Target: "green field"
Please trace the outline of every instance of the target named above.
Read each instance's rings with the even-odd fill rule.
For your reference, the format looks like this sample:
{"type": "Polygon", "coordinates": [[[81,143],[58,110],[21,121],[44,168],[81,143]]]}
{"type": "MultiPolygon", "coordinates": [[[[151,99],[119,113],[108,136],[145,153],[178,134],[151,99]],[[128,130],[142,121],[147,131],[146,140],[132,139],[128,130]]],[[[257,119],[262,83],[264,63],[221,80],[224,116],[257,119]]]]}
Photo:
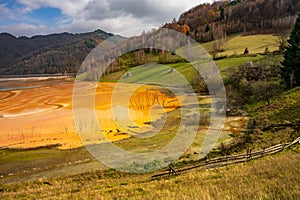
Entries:
{"type": "MultiPolygon", "coordinates": [[[[265,49],[268,48],[270,52],[271,52],[275,51],[279,49],[278,36],[277,36],[270,34],[266,34],[264,35],[258,35],[242,36],[240,35],[232,37],[229,37],[227,42],[225,44],[225,50],[224,52],[220,52],[216,55],[218,56],[224,56],[239,55],[243,54],[246,47],[249,49],[249,53],[252,54],[265,53],[265,49]]],[[[216,41],[205,43],[201,45],[210,53],[214,52],[213,51],[213,46],[215,42],[216,41]]]]}
{"type": "Polygon", "coordinates": [[[259,54],[257,55],[240,56],[238,57],[230,57],[218,60],[215,61],[216,64],[221,72],[226,69],[232,67],[234,67],[242,65],[249,61],[256,62],[265,57],[259,54]]]}
{"type": "MultiPolygon", "coordinates": [[[[228,68],[238,66],[250,61],[254,62],[254,63],[259,61],[265,57],[264,55],[266,47],[268,47],[270,53],[271,52],[278,50],[278,36],[269,34],[265,35],[257,35],[245,36],[237,35],[229,37],[226,43],[226,51],[218,53],[216,57],[222,57],[214,61],[219,68],[221,72],[223,77],[224,77],[223,71],[228,68]],[[250,54],[248,55],[243,55],[245,47],[248,47],[250,54]]],[[[192,65],[186,62],[179,62],[172,64],[168,64],[164,66],[157,64],[151,64],[143,65],[137,68],[135,67],[128,67],[121,71],[110,74],[106,76],[102,77],[101,81],[110,82],[114,82],[118,80],[122,82],[135,83],[155,84],[167,80],[171,80],[168,82],[175,82],[172,80],[179,80],[175,73],[168,73],[169,69],[166,68],[170,67],[176,69],[176,71],[182,74],[186,79],[189,83],[193,80],[196,71],[192,65]],[[129,71],[133,76],[126,78],[124,78],[129,71]]],[[[212,54],[214,42],[209,42],[201,44],[204,49],[209,53],[212,54]]],[[[83,74],[81,77],[87,76],[83,74]]],[[[183,84],[179,82],[178,85],[183,84]]]]}
{"type": "Polygon", "coordinates": [[[133,68],[126,73],[130,73],[130,77],[123,76],[123,78],[119,80],[119,81],[127,83],[132,83],[147,84],[151,85],[152,84],[157,85],[172,86],[176,85],[177,86],[183,86],[191,82],[196,71],[192,65],[188,63],[175,63],[177,64],[162,65],[158,64],[144,65],[137,67],[133,68]],[[171,69],[176,69],[172,72],[171,69]],[[184,77],[185,79],[182,78],[184,77]]]}

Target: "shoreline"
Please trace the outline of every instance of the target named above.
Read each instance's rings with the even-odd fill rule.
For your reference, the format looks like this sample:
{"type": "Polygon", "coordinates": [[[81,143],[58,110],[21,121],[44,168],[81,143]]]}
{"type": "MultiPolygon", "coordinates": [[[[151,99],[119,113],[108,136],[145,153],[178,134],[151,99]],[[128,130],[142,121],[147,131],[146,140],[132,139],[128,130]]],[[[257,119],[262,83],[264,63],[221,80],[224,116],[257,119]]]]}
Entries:
{"type": "Polygon", "coordinates": [[[0,77],[0,82],[9,81],[28,81],[26,80],[33,81],[31,80],[36,81],[41,81],[51,79],[70,79],[71,77],[66,75],[62,76],[56,75],[54,76],[38,76],[22,77],[0,77]]]}

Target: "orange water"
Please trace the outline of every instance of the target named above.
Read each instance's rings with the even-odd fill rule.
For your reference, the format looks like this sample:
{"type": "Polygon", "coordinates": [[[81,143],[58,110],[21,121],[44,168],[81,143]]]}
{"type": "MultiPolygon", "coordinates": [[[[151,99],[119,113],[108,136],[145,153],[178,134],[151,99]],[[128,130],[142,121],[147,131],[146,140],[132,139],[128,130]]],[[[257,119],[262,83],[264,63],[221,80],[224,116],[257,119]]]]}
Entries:
{"type": "MultiPolygon", "coordinates": [[[[83,145],[78,134],[79,131],[87,131],[86,126],[95,126],[99,123],[104,136],[110,141],[114,141],[130,137],[127,131],[127,127],[135,126],[135,130],[147,127],[151,130],[151,125],[147,124],[154,120],[159,120],[162,115],[177,108],[180,104],[180,99],[174,97],[170,97],[160,92],[158,88],[150,86],[134,86],[135,90],[133,92],[130,84],[118,83],[119,90],[115,91],[116,83],[103,83],[99,84],[95,91],[95,104],[94,108],[97,116],[97,122],[88,121],[79,123],[80,130],[75,128],[74,120],[72,110],[72,102],[73,82],[66,82],[62,84],[47,85],[36,88],[13,91],[0,92],[0,146],[25,148],[57,144],[63,145],[59,148],[75,148],[83,145]],[[125,120],[121,118],[125,111],[129,117],[125,120]],[[129,92],[131,93],[130,98],[124,98],[122,97],[129,92]],[[118,99],[117,103],[114,103],[114,99],[118,99]]],[[[95,133],[92,138],[85,138],[92,143],[102,141],[103,137],[95,133]]],[[[83,90],[88,87],[96,84],[86,82],[81,86],[83,90]]],[[[93,135],[86,132],[87,137],[93,135]]]]}

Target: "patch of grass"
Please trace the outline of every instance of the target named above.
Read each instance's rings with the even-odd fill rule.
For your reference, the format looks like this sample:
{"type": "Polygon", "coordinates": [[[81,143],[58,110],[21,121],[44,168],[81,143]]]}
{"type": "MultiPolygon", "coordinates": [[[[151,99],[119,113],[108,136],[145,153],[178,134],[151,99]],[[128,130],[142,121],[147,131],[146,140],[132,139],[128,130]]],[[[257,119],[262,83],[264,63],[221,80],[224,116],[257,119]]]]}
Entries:
{"type": "Polygon", "coordinates": [[[215,62],[221,71],[222,71],[228,68],[233,67],[239,66],[246,63],[247,62],[251,61],[255,63],[256,62],[260,60],[265,57],[262,55],[259,54],[255,55],[242,56],[234,57],[230,57],[218,60],[215,61],[215,62]]]}
{"type": "Polygon", "coordinates": [[[86,80],[88,76],[88,74],[89,73],[86,72],[82,73],[76,76],[76,80],[86,80]]]}
{"type": "MultiPolygon", "coordinates": [[[[275,51],[279,49],[278,38],[279,37],[271,34],[262,34],[260,35],[255,35],[245,36],[239,35],[232,37],[228,38],[225,47],[225,51],[217,54],[217,57],[222,56],[240,55],[244,53],[245,48],[248,47],[250,54],[253,54],[264,53],[266,48],[268,47],[269,51],[271,52],[275,51]]],[[[216,41],[214,41],[202,44],[201,44],[211,55],[213,52],[213,46],[215,42],[216,41]]]]}
{"type": "Polygon", "coordinates": [[[166,145],[173,139],[176,134],[178,128],[177,126],[180,122],[180,109],[178,109],[168,113],[168,116],[165,124],[162,130],[160,131],[155,135],[151,137],[143,138],[138,138],[134,137],[114,142],[115,145],[127,151],[136,152],[148,152],[152,150],[156,150],[161,148],[166,145]]]}
{"type": "Polygon", "coordinates": [[[300,86],[289,91],[284,93],[282,97],[278,99],[276,103],[282,105],[281,108],[277,108],[277,110],[275,110],[275,113],[270,113],[270,120],[278,123],[282,123],[284,121],[289,121],[291,122],[300,121],[300,86]],[[276,111],[280,111],[281,112],[276,112],[276,111]]]}
{"type": "Polygon", "coordinates": [[[14,174],[19,172],[36,170],[46,168],[50,168],[68,163],[73,163],[80,160],[90,159],[91,160],[93,159],[85,148],[81,148],[65,150],[60,150],[56,148],[43,147],[45,148],[29,149],[26,150],[22,149],[1,149],[0,152],[1,157],[0,158],[0,175],[14,174]]]}
{"type": "Polygon", "coordinates": [[[175,86],[173,85],[180,86],[187,84],[185,83],[191,82],[193,78],[196,71],[190,63],[180,62],[179,63],[164,65],[158,64],[154,64],[144,65],[132,68],[126,73],[130,73],[130,77],[126,77],[125,73],[123,71],[123,77],[122,79],[119,72],[115,73],[104,78],[104,80],[111,80],[115,78],[118,78],[120,82],[131,83],[162,85],[168,85],[175,86]],[[182,77],[181,79],[180,76],[184,76],[187,82],[182,81],[182,77]],[[171,71],[172,68],[177,71],[171,71]]]}
{"type": "MultiPolygon", "coordinates": [[[[126,69],[116,72],[103,76],[102,77],[100,80],[102,82],[117,82],[121,77],[125,75],[126,71],[126,69]]],[[[129,69],[128,67],[127,71],[129,69]]]]}
{"type": "Polygon", "coordinates": [[[271,105],[267,106],[265,102],[259,102],[254,104],[248,105],[247,111],[248,110],[252,117],[260,115],[264,115],[269,119],[271,123],[281,123],[284,121],[290,121],[299,120],[300,98],[300,87],[298,87],[291,90],[287,91],[283,93],[279,96],[271,101],[271,105]]]}
{"type": "Polygon", "coordinates": [[[271,103],[268,107],[265,102],[260,102],[246,106],[250,115],[255,121],[255,128],[254,133],[250,135],[252,142],[251,146],[255,148],[260,148],[270,146],[278,143],[285,142],[290,142],[292,139],[300,136],[299,128],[295,128],[292,126],[288,126],[281,128],[274,128],[268,129],[269,126],[279,124],[293,124],[300,122],[299,112],[300,114],[300,86],[291,90],[284,92],[279,96],[275,99],[271,99],[271,103]],[[268,128],[264,131],[261,131],[265,128],[268,128]]]}
{"type": "Polygon", "coordinates": [[[113,175],[98,171],[64,178],[46,180],[51,185],[43,184],[44,180],[24,183],[19,183],[0,186],[2,199],[30,199],[34,198],[41,199],[49,198],[68,199],[133,199],[298,199],[300,192],[299,176],[300,174],[300,163],[296,161],[300,160],[299,145],[290,151],[267,157],[244,164],[239,164],[213,170],[191,172],[169,179],[150,181],[151,174],[128,174],[117,172],[113,175]]]}
{"type": "Polygon", "coordinates": [[[223,54],[230,55],[239,54],[243,54],[245,48],[248,47],[249,51],[251,54],[258,53],[264,53],[266,48],[268,48],[270,52],[271,52],[275,51],[279,49],[278,40],[278,36],[276,36],[269,34],[266,34],[262,35],[258,35],[242,36],[238,36],[231,39],[227,42],[226,46],[226,50],[223,54]]]}

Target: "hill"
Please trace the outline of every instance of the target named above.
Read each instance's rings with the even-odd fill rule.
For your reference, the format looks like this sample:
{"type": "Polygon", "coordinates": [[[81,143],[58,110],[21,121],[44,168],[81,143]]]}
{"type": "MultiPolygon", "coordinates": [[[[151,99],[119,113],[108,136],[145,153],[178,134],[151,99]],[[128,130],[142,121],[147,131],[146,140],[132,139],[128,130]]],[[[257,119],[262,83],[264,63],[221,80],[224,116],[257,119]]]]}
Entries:
{"type": "MultiPolygon", "coordinates": [[[[244,51],[246,47],[248,48],[249,52],[249,54],[252,54],[265,53],[266,48],[268,48],[268,51],[271,52],[278,51],[279,49],[279,37],[275,35],[271,34],[260,34],[256,35],[249,35],[245,36],[241,35],[232,36],[224,43],[222,47],[222,51],[217,53],[218,55],[216,56],[225,56],[238,55],[243,54],[244,51]]],[[[212,42],[203,43],[202,46],[212,55],[216,53],[214,48],[215,42],[216,41],[212,41],[212,42]]]]}
{"type": "Polygon", "coordinates": [[[88,53],[100,42],[112,36],[112,33],[107,33],[101,30],[97,30],[89,33],[77,34],[64,33],[58,34],[54,34],[42,36],[35,36],[30,38],[26,37],[19,37],[19,38],[7,33],[0,33],[0,56],[1,60],[0,67],[0,74],[3,75],[30,74],[42,74],[61,73],[65,71],[73,73],[77,71],[82,62],[88,53]]]}
{"type": "Polygon", "coordinates": [[[165,27],[181,31],[186,34],[189,35],[197,41],[204,42],[225,38],[229,35],[237,33],[250,34],[262,34],[271,33],[284,34],[290,31],[295,21],[297,14],[300,10],[300,2],[297,0],[287,0],[283,1],[271,0],[230,0],[226,1],[217,1],[212,4],[207,4],[209,3],[199,5],[187,11],[181,15],[177,21],[175,19],[170,23],[165,24],[165,27]]]}
{"type": "MultiPolygon", "coordinates": [[[[224,51],[214,54],[214,47],[215,41],[203,43],[201,45],[212,57],[215,56],[214,62],[216,63],[223,75],[225,75],[226,69],[238,66],[248,62],[257,62],[265,57],[268,53],[264,52],[268,48],[269,53],[276,52],[279,50],[278,36],[271,34],[261,34],[259,35],[247,35],[249,36],[235,35],[231,36],[224,45],[224,51]],[[242,55],[246,46],[250,50],[248,55],[242,55]]],[[[139,62],[139,57],[134,53],[131,52],[121,57],[122,65],[114,71],[106,74],[102,79],[102,81],[111,82],[119,81],[124,82],[121,78],[126,72],[130,72],[133,75],[138,75],[126,79],[126,82],[140,82],[143,76],[146,80],[142,79],[142,81],[148,82],[156,82],[163,77],[153,76],[153,74],[160,74],[161,69],[160,64],[166,65],[177,70],[179,72],[191,83],[195,77],[195,68],[189,63],[186,60],[178,58],[178,56],[168,53],[157,55],[145,56],[143,62],[139,62]],[[134,66],[142,65],[145,63],[161,63],[159,64],[151,64],[152,68],[147,67],[143,67],[143,71],[140,71],[141,67],[137,68],[134,66]]],[[[87,80],[87,73],[77,76],[87,80]]],[[[171,76],[166,76],[167,79],[172,78],[171,76]]]]}

